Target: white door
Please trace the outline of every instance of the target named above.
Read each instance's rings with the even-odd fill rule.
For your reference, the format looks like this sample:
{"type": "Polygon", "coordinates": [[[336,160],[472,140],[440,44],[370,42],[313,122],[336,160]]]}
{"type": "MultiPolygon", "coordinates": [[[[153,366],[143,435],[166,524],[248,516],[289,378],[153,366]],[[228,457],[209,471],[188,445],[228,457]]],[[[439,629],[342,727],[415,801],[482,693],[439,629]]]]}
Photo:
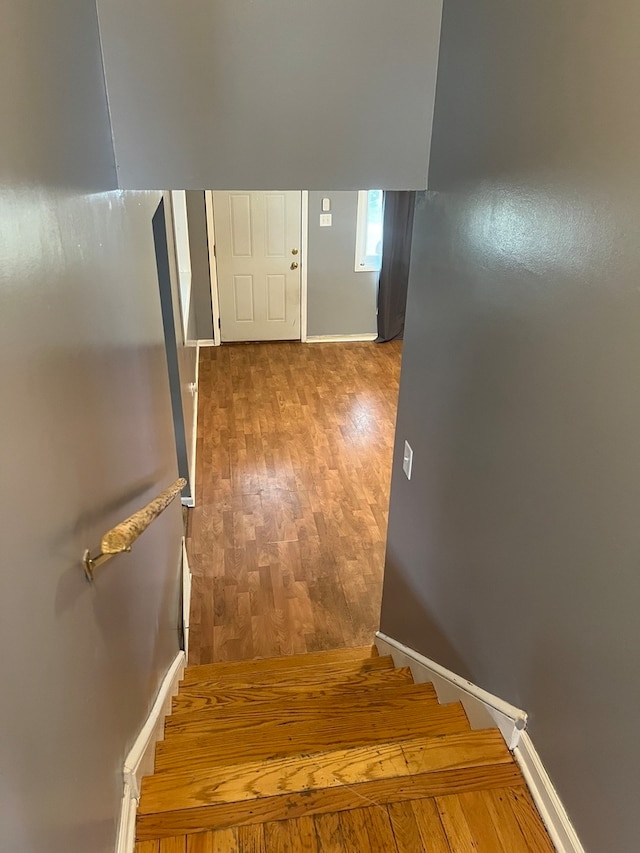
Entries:
{"type": "Polygon", "coordinates": [[[242,191],[222,192],[214,191],[213,200],[221,338],[222,342],[281,340],[300,340],[301,193],[293,191],[246,192],[242,191]]]}

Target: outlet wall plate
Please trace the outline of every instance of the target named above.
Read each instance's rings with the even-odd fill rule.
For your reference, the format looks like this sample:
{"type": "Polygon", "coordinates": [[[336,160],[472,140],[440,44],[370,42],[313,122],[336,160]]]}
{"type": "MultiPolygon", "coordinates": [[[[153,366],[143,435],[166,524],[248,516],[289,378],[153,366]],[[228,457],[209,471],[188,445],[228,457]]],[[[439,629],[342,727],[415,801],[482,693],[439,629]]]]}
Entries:
{"type": "Polygon", "coordinates": [[[413,451],[409,443],[405,440],[404,446],[403,459],[403,470],[408,480],[410,480],[412,471],[413,455],[413,451]]]}

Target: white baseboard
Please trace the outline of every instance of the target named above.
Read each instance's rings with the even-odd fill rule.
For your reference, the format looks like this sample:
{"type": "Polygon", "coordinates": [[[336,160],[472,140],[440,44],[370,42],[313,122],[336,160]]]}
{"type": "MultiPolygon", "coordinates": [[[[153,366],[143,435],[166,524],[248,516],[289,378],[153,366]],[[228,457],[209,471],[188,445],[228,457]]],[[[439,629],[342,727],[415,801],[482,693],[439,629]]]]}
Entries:
{"type": "Polygon", "coordinates": [[[135,826],[142,776],[152,774],[154,770],[155,746],[158,741],[163,739],[165,718],[171,711],[172,697],[178,692],[178,683],[182,679],[186,663],[185,652],[181,650],[176,656],[164,678],[150,713],[125,761],[123,770],[124,786],[116,845],[116,853],[134,853],[135,841],[135,826]]]}
{"type": "Polygon", "coordinates": [[[305,340],[306,343],[327,343],[350,342],[373,342],[377,337],[377,333],[362,333],[364,334],[340,335],[310,336],[308,334],[305,340]]]}
{"type": "Polygon", "coordinates": [[[138,800],[133,796],[129,784],[125,784],[121,808],[120,820],[116,842],[116,853],[134,853],[135,845],[135,829],[138,800]]]}
{"type": "Polygon", "coordinates": [[[198,339],[197,343],[199,347],[204,347],[215,346],[217,345],[214,339],[198,339]]]}
{"type": "Polygon", "coordinates": [[[528,715],[522,710],[493,695],[422,655],[378,631],[375,642],[380,654],[390,654],[396,666],[401,667],[410,666],[414,680],[418,683],[433,682],[440,702],[461,701],[472,728],[477,729],[495,726],[500,730],[509,749],[514,749],[526,725],[528,715]]]}
{"type": "Polygon", "coordinates": [[[381,655],[391,654],[396,667],[410,667],[414,679],[417,683],[432,682],[441,703],[461,701],[473,729],[496,726],[501,732],[521,770],[536,806],[558,853],[585,853],[582,846],[557,793],[525,728],[527,721],[527,713],[486,691],[381,632],[377,632],[375,640],[376,647],[381,655]]]}
{"type": "Polygon", "coordinates": [[[173,696],[177,694],[179,682],[182,678],[186,664],[186,657],[183,650],[179,651],[164,678],[153,706],[147,719],[124,763],[124,784],[128,785],[134,798],[140,798],[140,784],[143,776],[152,774],[154,770],[154,759],[155,745],[158,741],[163,739],[165,718],[171,711],[171,701],[173,696]]]}
{"type": "Polygon", "coordinates": [[[182,543],[182,594],[183,610],[182,614],[183,624],[185,663],[188,662],[189,646],[190,614],[192,583],[192,575],[189,564],[185,540],[183,536],[182,543]]]}
{"type": "Polygon", "coordinates": [[[192,439],[190,465],[190,488],[192,503],[188,504],[191,508],[196,505],[196,488],[197,456],[198,420],[199,398],[199,364],[200,356],[199,352],[201,344],[197,341],[196,346],[196,365],[194,381],[195,383],[195,391],[193,399],[193,414],[192,439]]]}
{"type": "Polygon", "coordinates": [[[558,853],[586,853],[548,774],[545,769],[528,733],[523,731],[518,746],[512,751],[526,781],[537,808],[558,853]]]}
{"type": "Polygon", "coordinates": [[[304,189],[301,193],[301,241],[300,250],[302,263],[301,268],[300,297],[300,338],[301,342],[307,342],[308,312],[308,248],[309,216],[309,191],[304,189]]]}

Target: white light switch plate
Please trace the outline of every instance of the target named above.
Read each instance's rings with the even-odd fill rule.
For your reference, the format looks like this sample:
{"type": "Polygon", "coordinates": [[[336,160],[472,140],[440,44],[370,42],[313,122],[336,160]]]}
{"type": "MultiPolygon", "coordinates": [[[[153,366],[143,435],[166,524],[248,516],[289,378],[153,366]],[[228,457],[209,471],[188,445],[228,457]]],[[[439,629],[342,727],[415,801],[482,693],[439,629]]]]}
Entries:
{"type": "Polygon", "coordinates": [[[408,480],[410,480],[412,471],[413,455],[413,451],[411,447],[406,440],[404,444],[403,463],[403,470],[408,480]]]}
{"type": "Polygon", "coordinates": [[[332,214],[328,213],[320,214],[320,227],[327,227],[332,225],[332,214]]]}

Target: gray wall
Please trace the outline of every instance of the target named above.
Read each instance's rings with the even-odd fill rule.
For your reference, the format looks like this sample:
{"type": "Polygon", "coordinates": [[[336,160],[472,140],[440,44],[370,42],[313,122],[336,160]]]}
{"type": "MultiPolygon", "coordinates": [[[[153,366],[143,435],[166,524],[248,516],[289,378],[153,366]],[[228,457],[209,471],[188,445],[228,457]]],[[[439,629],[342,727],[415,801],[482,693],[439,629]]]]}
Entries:
{"type": "Polygon", "coordinates": [[[376,333],[376,312],[378,273],[358,272],[354,270],[358,192],[314,191],[309,193],[308,275],[308,335],[336,335],[376,333]],[[323,197],[331,198],[332,227],[320,227],[319,219],[323,197]]]}
{"type": "Polygon", "coordinates": [[[98,0],[120,187],[134,189],[167,188],[182,189],[286,189],[336,187],[424,188],[426,184],[441,5],[441,0],[349,0],[269,0],[191,0],[185,5],[169,0],[98,0]]]}
{"type": "Polygon", "coordinates": [[[116,558],[100,570],[93,587],[85,581],[80,562],[84,547],[97,547],[102,533],[174,480],[176,461],[151,226],[159,195],[112,192],[115,180],[101,69],[95,8],[82,0],[58,4],[9,0],[3,4],[4,43],[0,58],[0,101],[3,119],[0,204],[0,386],[2,390],[0,469],[3,487],[0,496],[0,644],[0,728],[0,850],[25,853],[101,853],[113,850],[121,793],[122,760],[153,702],[162,675],[177,652],[178,562],[182,518],[176,502],[138,542],[131,554],[116,558]]]}
{"type": "Polygon", "coordinates": [[[193,190],[186,192],[192,279],[191,307],[195,320],[195,337],[200,340],[213,340],[211,292],[205,201],[204,191],[197,191],[193,190]]]}
{"type": "Polygon", "coordinates": [[[640,501],[640,291],[640,115],[636,90],[640,72],[640,6],[631,0],[514,4],[505,0],[445,0],[429,191],[417,210],[393,477],[381,630],[531,712],[532,737],[588,850],[632,853],[638,849],[637,797],[640,743],[633,729],[640,701],[640,550],[638,516],[640,501]],[[401,474],[401,445],[406,437],[415,450],[411,482],[401,474]]]}

